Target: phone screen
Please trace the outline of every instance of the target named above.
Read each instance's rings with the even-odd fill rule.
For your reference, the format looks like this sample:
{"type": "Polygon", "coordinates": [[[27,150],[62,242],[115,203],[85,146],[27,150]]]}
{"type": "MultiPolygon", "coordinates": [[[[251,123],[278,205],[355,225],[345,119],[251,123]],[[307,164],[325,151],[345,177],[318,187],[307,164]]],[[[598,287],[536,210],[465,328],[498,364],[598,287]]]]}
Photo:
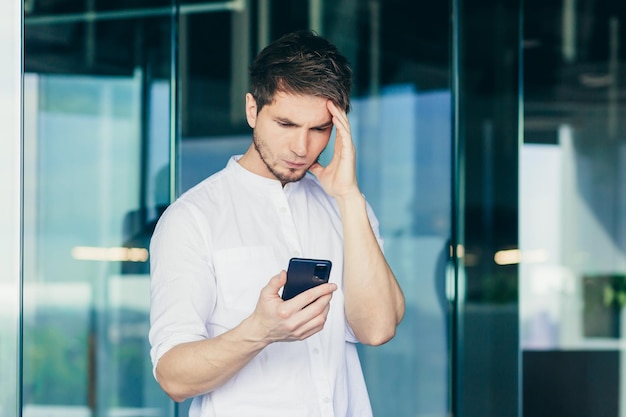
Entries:
{"type": "Polygon", "coordinates": [[[302,292],[321,284],[328,282],[332,263],[328,260],[301,258],[292,258],[289,263],[287,274],[287,281],[283,289],[282,299],[285,300],[291,299],[302,292]]]}

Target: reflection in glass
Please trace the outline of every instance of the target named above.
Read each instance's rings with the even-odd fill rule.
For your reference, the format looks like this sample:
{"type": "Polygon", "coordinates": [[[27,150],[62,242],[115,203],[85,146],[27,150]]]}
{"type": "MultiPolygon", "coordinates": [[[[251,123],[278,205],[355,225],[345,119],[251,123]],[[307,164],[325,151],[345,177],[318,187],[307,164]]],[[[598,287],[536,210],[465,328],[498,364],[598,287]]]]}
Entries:
{"type": "MultiPolygon", "coordinates": [[[[312,27],[336,43],[351,61],[355,70],[354,110],[350,115],[359,154],[359,182],[381,221],[386,252],[407,296],[407,314],[394,340],[383,347],[360,349],[375,415],[416,416],[445,416],[448,412],[448,301],[444,294],[450,230],[451,96],[449,81],[449,5],[445,2],[431,5],[428,14],[410,2],[311,2],[308,8],[294,2],[277,0],[266,2],[208,2],[182,2],[176,21],[168,14],[172,3],[154,2],[139,11],[119,2],[26,2],[24,123],[25,127],[24,300],[24,415],[173,416],[173,407],[153,379],[147,346],[148,274],[145,251],[155,223],[174,192],[180,193],[222,167],[230,155],[245,151],[251,136],[242,114],[247,62],[260,47],[288,31],[312,27]],[[171,79],[175,79],[180,105],[173,105],[171,79]],[[179,56],[173,56],[172,41],[178,45],[179,56]],[[182,137],[171,138],[170,132],[180,132],[182,137]],[[173,182],[170,172],[181,173],[173,182]]],[[[185,405],[176,410],[185,416],[185,405]]]]}
{"type": "MultiPolygon", "coordinates": [[[[25,416],[105,416],[118,415],[151,416],[168,415],[171,405],[154,380],[148,354],[149,299],[148,242],[157,218],[169,201],[169,168],[171,25],[169,17],[138,20],[125,18],[118,21],[85,22],[80,19],[63,23],[31,21],[25,27],[24,126],[24,196],[26,209],[24,215],[24,325],[23,412],[25,416]]],[[[47,12],[60,14],[65,12],[59,8],[47,12]]]]}
{"type": "Polygon", "coordinates": [[[520,179],[520,232],[521,263],[520,308],[521,344],[524,351],[524,403],[529,415],[566,415],[571,410],[592,409],[596,415],[624,416],[626,412],[626,376],[624,342],[626,335],[626,175],[626,107],[625,37],[626,9],[623,4],[604,0],[590,0],[582,2],[567,1],[552,6],[538,0],[525,3],[525,138],[521,154],[520,179]],[[562,376],[565,369],[572,369],[567,378],[562,376]],[[548,388],[551,393],[548,401],[543,394],[548,388]],[[546,374],[555,375],[547,380],[539,376],[546,374]]]}

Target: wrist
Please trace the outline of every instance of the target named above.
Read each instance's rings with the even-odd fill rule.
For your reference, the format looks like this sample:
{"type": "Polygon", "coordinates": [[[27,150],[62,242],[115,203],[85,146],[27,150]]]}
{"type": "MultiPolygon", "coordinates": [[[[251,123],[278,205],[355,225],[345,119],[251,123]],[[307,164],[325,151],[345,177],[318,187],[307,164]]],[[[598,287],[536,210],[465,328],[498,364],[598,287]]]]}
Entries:
{"type": "Polygon", "coordinates": [[[355,191],[338,196],[335,197],[335,198],[339,205],[341,209],[356,206],[354,205],[364,206],[365,202],[365,199],[358,188],[355,191]]]}
{"type": "Polygon", "coordinates": [[[266,332],[263,331],[263,326],[258,322],[253,314],[247,318],[240,324],[239,328],[241,332],[242,338],[243,341],[251,345],[255,350],[261,350],[272,342],[269,338],[266,332]]]}

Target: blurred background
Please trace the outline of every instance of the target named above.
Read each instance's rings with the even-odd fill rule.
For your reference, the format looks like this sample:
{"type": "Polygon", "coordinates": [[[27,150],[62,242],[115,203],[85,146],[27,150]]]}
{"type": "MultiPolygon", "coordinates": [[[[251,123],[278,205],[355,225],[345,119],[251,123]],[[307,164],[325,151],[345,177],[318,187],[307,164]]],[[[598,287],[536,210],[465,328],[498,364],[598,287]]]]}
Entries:
{"type": "Polygon", "coordinates": [[[354,70],[353,109],[349,116],[357,149],[359,184],[380,219],[386,255],[405,293],[408,310],[394,340],[378,348],[358,347],[376,417],[626,416],[626,100],[626,3],[620,0],[453,0],[427,3],[404,0],[234,0],[230,1],[8,0],[0,20],[0,51],[6,63],[0,69],[0,122],[6,131],[0,139],[0,190],[5,200],[0,210],[0,417],[173,417],[186,415],[189,403],[173,404],[154,382],[149,355],[149,240],[159,215],[179,194],[223,167],[232,154],[243,153],[252,139],[243,112],[248,68],[256,53],[287,31],[310,28],[329,39],[349,58],[354,70]]]}

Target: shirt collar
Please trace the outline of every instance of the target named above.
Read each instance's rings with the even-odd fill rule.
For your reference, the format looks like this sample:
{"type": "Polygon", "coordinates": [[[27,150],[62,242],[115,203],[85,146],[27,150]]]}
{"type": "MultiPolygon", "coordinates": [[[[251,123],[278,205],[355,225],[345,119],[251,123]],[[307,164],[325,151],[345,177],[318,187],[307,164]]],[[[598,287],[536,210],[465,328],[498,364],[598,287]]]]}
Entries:
{"type": "Polygon", "coordinates": [[[284,188],[279,180],[263,177],[248,170],[238,163],[238,160],[244,155],[235,155],[230,158],[227,164],[227,169],[233,171],[237,177],[241,179],[243,183],[248,184],[252,187],[258,190],[270,190],[274,189],[283,191],[288,193],[295,189],[300,182],[301,181],[286,184],[284,188]]]}

